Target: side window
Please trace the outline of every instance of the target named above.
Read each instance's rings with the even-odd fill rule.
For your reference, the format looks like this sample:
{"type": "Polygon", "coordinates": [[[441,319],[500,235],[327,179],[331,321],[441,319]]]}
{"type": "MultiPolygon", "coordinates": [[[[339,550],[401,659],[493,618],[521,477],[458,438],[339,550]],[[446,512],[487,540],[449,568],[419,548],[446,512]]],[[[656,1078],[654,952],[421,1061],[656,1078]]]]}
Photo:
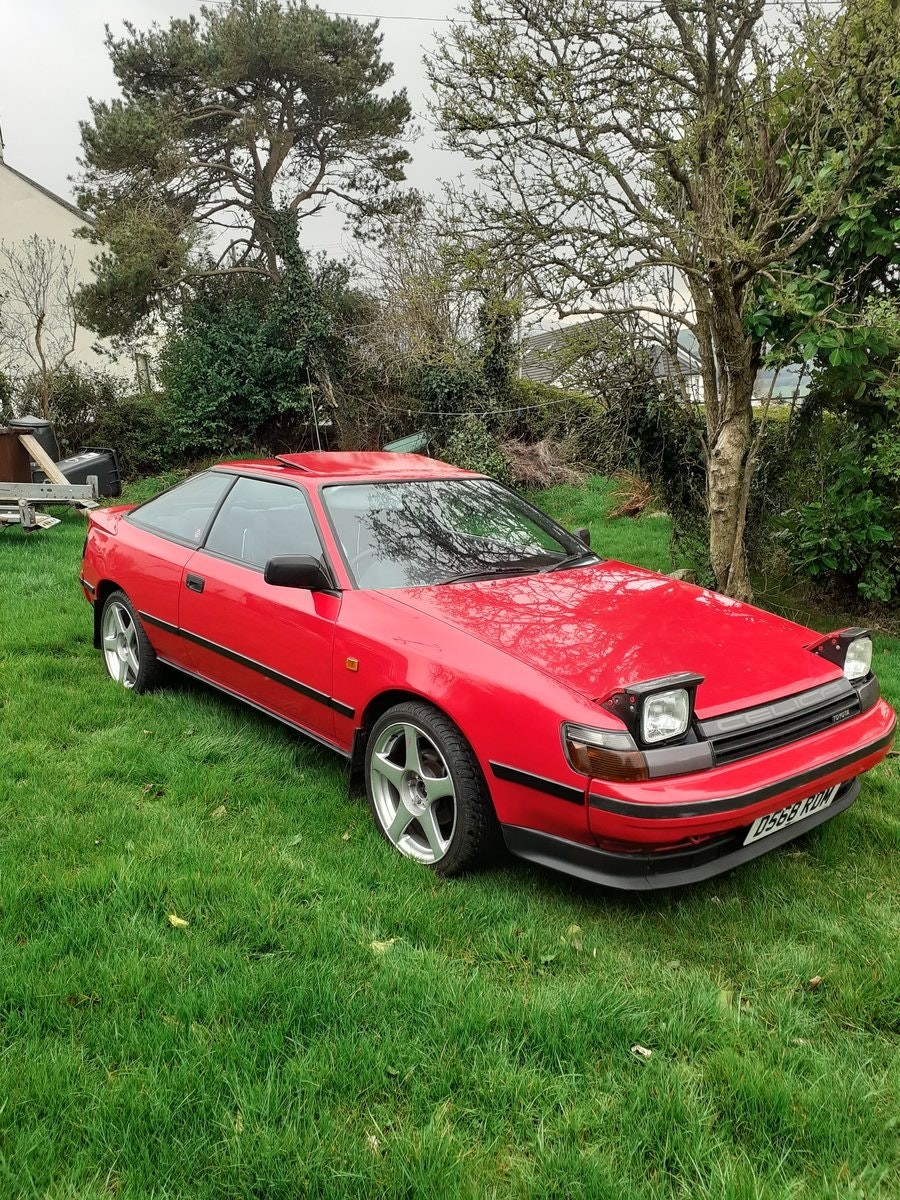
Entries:
{"type": "Polygon", "coordinates": [[[261,569],[270,558],[280,555],[309,555],[321,557],[322,549],[306,497],[297,487],[242,476],[237,481],[219,512],[205,543],[205,549],[261,569]]]}
{"type": "Polygon", "coordinates": [[[231,484],[233,477],[227,474],[210,472],[189,479],[143,505],[127,516],[128,521],[141,528],[193,545],[198,545],[211,515],[222,496],[231,484]]]}

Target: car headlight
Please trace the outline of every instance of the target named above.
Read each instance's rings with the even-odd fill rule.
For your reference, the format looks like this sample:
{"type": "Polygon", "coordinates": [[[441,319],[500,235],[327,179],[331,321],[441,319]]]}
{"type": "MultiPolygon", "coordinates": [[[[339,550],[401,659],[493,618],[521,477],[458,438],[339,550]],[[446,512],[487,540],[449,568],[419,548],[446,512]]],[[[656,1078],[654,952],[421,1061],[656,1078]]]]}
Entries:
{"type": "Polygon", "coordinates": [[[848,644],[843,667],[845,677],[851,681],[862,679],[868,675],[871,669],[873,647],[871,637],[866,636],[855,639],[848,644]]]}
{"type": "Polygon", "coordinates": [[[846,678],[852,682],[857,682],[866,678],[871,671],[872,653],[872,639],[867,629],[853,627],[827,634],[808,648],[841,668],[846,678]]]}
{"type": "Polygon", "coordinates": [[[687,731],[690,719],[691,707],[689,692],[684,687],[657,693],[646,697],[641,709],[641,740],[648,745],[672,739],[681,736],[687,731]]]}
{"type": "Polygon", "coordinates": [[[613,693],[601,702],[603,707],[622,721],[638,747],[649,747],[683,738],[690,728],[697,688],[703,681],[703,677],[692,672],[680,672],[659,678],[632,683],[622,690],[613,693]]]}

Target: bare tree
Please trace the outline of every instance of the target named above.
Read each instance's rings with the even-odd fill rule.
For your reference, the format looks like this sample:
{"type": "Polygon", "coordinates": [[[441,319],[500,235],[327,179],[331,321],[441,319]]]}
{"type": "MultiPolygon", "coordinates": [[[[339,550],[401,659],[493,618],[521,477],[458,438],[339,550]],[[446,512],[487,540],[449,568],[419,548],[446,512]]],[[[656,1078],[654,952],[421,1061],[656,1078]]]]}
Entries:
{"type": "Polygon", "coordinates": [[[396,378],[412,364],[455,361],[463,344],[472,341],[479,298],[467,274],[459,244],[448,237],[448,215],[425,201],[405,213],[386,218],[374,225],[367,241],[358,242],[354,254],[354,266],[365,287],[377,302],[378,317],[369,328],[367,338],[384,370],[396,378]]]}
{"type": "Polygon", "coordinates": [[[51,239],[42,239],[36,234],[18,243],[0,242],[0,353],[11,374],[19,374],[30,365],[38,380],[41,409],[45,418],[50,420],[50,402],[54,380],[74,353],[78,324],[73,299],[79,281],[71,252],[66,246],[51,239]]]}
{"type": "Polygon", "coordinates": [[[437,115],[450,146],[480,160],[481,188],[462,202],[468,225],[492,250],[495,262],[516,262],[532,290],[562,315],[637,315],[690,330],[699,346],[706,431],[704,446],[712,565],[719,589],[742,599],[751,596],[744,533],[755,451],[751,426],[753,385],[765,352],[764,332],[752,324],[758,286],[765,280],[790,292],[787,263],[834,216],[856,182],[897,99],[897,6],[880,0],[851,0],[840,13],[823,9],[814,17],[792,5],[782,21],[760,0],[474,0],[469,23],[454,26],[430,61],[437,115]]]}

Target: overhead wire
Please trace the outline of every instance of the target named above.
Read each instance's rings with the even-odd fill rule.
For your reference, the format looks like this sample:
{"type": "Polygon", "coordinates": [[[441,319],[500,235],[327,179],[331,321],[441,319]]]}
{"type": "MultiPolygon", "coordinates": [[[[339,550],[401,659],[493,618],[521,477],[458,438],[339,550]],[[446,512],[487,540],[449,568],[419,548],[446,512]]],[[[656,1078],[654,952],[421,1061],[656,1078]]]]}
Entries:
{"type": "MultiPolygon", "coordinates": [[[[477,23],[466,16],[454,17],[427,16],[419,14],[396,14],[363,12],[327,9],[313,2],[309,7],[317,8],[328,16],[367,20],[416,22],[435,24],[462,25],[473,25],[477,23]]],[[[833,8],[840,5],[841,0],[772,0],[771,8],[833,8]]],[[[651,7],[651,0],[614,0],[615,4],[625,7],[651,7]]],[[[517,16],[496,16],[491,18],[491,23],[527,23],[526,18],[517,16]]],[[[209,5],[213,7],[227,7],[232,0],[195,0],[196,3],[209,5]]],[[[656,7],[657,12],[662,13],[664,9],[656,7]]]]}

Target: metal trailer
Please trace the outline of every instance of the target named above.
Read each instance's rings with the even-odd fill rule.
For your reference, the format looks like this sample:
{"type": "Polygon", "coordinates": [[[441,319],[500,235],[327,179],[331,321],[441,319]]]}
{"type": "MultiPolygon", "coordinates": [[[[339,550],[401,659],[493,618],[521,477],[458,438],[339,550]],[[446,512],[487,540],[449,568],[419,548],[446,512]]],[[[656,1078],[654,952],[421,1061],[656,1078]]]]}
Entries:
{"type": "Polygon", "coordinates": [[[0,527],[18,523],[26,533],[59,523],[58,519],[35,511],[35,505],[65,504],[74,506],[84,514],[96,507],[99,490],[97,476],[89,476],[85,484],[73,484],[69,482],[40,443],[31,435],[8,428],[0,428],[0,468],[3,474],[11,477],[10,481],[0,481],[0,527]],[[46,481],[36,482],[31,479],[31,460],[39,465],[46,477],[46,481]]]}

